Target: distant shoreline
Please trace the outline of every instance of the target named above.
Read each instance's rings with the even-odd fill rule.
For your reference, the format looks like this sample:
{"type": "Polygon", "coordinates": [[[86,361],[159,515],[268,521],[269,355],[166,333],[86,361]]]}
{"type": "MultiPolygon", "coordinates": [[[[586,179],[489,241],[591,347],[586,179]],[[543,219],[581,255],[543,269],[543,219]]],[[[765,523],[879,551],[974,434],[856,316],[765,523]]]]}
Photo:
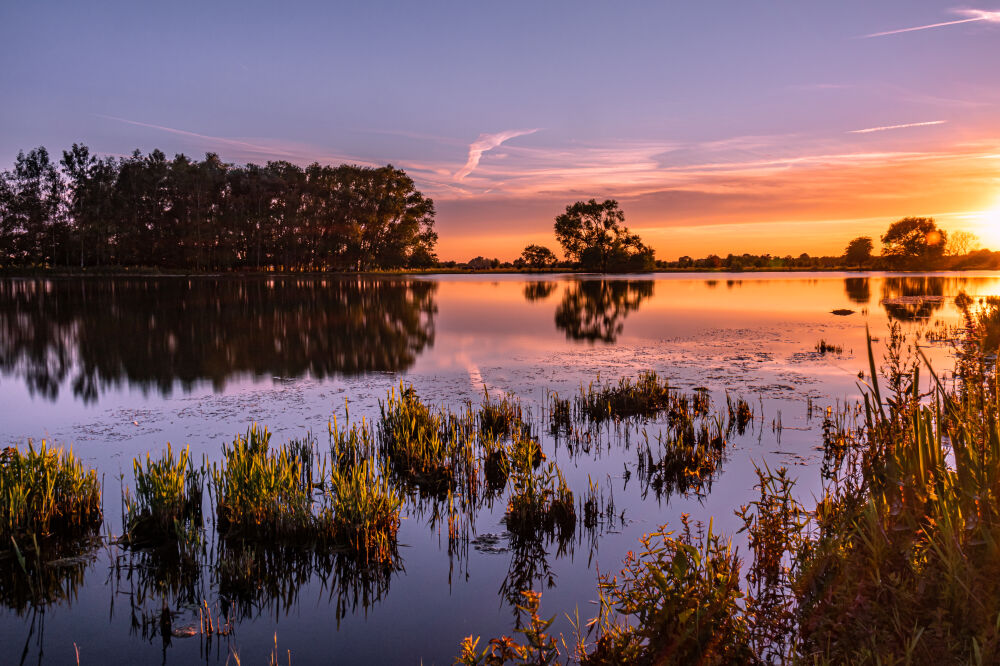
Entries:
{"type": "Polygon", "coordinates": [[[21,269],[0,269],[0,277],[36,277],[43,278],[100,277],[318,277],[378,276],[488,275],[509,275],[540,276],[565,274],[607,277],[636,276],[649,276],[659,274],[743,275],[748,274],[781,273],[851,273],[864,274],[996,272],[1000,269],[976,267],[962,268],[891,269],[885,268],[810,267],[754,267],[735,270],[724,268],[709,269],[703,268],[667,268],[641,272],[612,272],[604,273],[572,268],[559,268],[536,270],[501,268],[476,270],[455,268],[352,271],[259,271],[255,270],[239,271],[194,271],[144,267],[128,268],[93,268],[72,270],[61,267],[55,268],[21,269]]]}

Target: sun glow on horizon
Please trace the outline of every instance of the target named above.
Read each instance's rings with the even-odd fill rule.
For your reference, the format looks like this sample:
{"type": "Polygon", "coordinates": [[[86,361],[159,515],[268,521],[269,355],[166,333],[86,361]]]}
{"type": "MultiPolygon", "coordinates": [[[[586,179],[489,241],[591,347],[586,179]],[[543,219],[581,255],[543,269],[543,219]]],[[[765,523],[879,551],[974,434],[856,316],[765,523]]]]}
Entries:
{"type": "Polygon", "coordinates": [[[979,217],[978,228],[975,232],[984,247],[991,250],[1000,251],[1000,197],[998,197],[997,203],[991,208],[982,211],[979,217]]]}

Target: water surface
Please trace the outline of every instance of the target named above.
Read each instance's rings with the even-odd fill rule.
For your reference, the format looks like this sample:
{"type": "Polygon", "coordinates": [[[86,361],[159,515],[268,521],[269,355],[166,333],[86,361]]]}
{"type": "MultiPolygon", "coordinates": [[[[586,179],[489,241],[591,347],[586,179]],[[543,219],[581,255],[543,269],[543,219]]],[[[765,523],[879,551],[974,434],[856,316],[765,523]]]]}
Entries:
{"type": "MultiPolygon", "coordinates": [[[[588,451],[572,450],[544,436],[541,443],[580,497],[593,479],[615,514],[592,530],[578,530],[573,542],[517,549],[503,528],[504,499],[476,511],[468,545],[452,550],[428,503],[407,503],[400,533],[402,569],[385,578],[366,577],[329,563],[284,562],[249,600],[230,593],[213,551],[184,590],[158,591],[143,564],[112,548],[100,549],[65,587],[65,599],[37,608],[0,596],[0,662],[75,664],[75,643],[82,663],[225,661],[234,649],[245,663],[260,663],[273,648],[274,633],[295,664],[339,662],[450,663],[463,635],[510,633],[514,617],[511,603],[521,585],[541,589],[543,616],[579,609],[589,618],[598,570],[613,571],[642,534],[665,522],[677,526],[682,512],[735,533],[733,510],[752,496],[753,462],[791,466],[805,501],[819,491],[820,433],[822,408],[858,398],[858,372],[866,370],[865,325],[884,342],[892,321],[909,331],[945,331],[961,321],[953,297],[963,291],[974,297],[1000,293],[997,273],[868,275],[863,273],[771,274],[758,273],[627,277],[488,275],[335,278],[197,277],[0,280],[0,445],[44,438],[70,447],[104,475],[107,530],[120,533],[119,474],[131,475],[131,458],[167,445],[189,445],[196,458],[218,461],[222,444],[255,421],[268,425],[278,441],[315,432],[322,446],[331,416],[374,419],[387,390],[403,381],[433,403],[478,402],[485,391],[516,395],[540,417],[549,391],[570,397],[582,384],[655,370],[685,390],[708,389],[718,407],[727,393],[745,396],[758,413],[751,432],[734,436],[722,471],[698,493],[656,492],[638,480],[634,442],[641,432],[620,433],[588,451]],[[233,617],[233,632],[209,645],[198,638],[172,638],[166,646],[153,621],[165,603],[175,614],[175,626],[195,617],[202,602],[233,617]],[[843,348],[843,354],[816,353],[820,339],[843,348]]],[[[950,365],[948,345],[934,344],[926,349],[938,368],[950,365]]],[[[649,423],[646,435],[654,437],[660,425],[649,423]]],[[[560,618],[555,630],[570,631],[560,618]]]]}

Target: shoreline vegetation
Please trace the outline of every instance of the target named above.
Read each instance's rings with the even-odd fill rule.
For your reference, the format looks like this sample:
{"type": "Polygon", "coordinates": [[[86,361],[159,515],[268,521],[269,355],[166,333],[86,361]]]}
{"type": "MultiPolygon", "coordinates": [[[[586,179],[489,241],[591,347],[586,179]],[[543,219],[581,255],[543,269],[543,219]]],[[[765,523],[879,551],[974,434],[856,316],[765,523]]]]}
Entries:
{"type": "Polygon", "coordinates": [[[367,272],[472,272],[527,269],[615,273],[702,270],[725,272],[870,269],[875,270],[1000,270],[1000,253],[981,248],[978,238],[966,231],[944,231],[931,218],[907,217],[890,224],[881,240],[881,254],[873,255],[875,240],[862,236],[849,241],[842,256],[744,254],[663,260],[625,225],[625,216],[616,199],[577,201],[554,217],[553,234],[563,253],[562,261],[550,248],[530,243],[514,261],[477,256],[465,262],[438,260],[434,204],[405,172],[390,165],[382,167],[312,164],[304,168],[285,161],[239,165],[224,162],[212,152],[199,162],[179,153],[170,159],[160,150],[123,157],[96,157],[85,145],[74,144],[57,163],[43,146],[17,156],[12,170],[0,171],[0,274],[57,270],[75,275],[90,272],[236,273],[367,272]]]}

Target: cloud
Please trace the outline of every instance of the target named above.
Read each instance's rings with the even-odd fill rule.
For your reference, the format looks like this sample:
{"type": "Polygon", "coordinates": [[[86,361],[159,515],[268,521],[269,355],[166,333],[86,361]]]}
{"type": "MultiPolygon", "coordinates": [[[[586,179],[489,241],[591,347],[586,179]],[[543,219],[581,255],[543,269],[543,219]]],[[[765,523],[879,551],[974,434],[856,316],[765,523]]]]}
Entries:
{"type": "Polygon", "coordinates": [[[483,153],[497,147],[506,141],[519,136],[531,134],[537,132],[538,128],[526,130],[510,130],[493,134],[481,134],[469,147],[469,155],[466,163],[454,176],[455,180],[461,181],[473,171],[479,164],[483,153]]]}
{"type": "Polygon", "coordinates": [[[933,121],[929,121],[891,125],[885,126],[879,126],[849,131],[848,133],[861,134],[908,128],[939,125],[944,124],[948,121],[942,120],[935,120],[933,121]]]}
{"type": "Polygon", "coordinates": [[[973,9],[965,9],[961,10],[954,10],[954,13],[966,17],[961,19],[892,30],[873,33],[863,36],[869,38],[893,35],[967,23],[984,21],[991,23],[1000,23],[1000,11],[993,11],[973,9]]]}

